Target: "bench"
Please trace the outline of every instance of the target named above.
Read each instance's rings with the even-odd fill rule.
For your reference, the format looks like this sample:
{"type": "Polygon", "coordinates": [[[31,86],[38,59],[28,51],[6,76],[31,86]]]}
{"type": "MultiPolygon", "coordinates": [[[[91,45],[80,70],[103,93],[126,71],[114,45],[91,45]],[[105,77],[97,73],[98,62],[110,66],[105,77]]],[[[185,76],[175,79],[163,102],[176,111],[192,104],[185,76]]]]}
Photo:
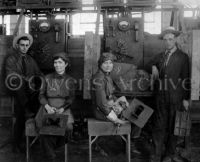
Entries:
{"type": "Polygon", "coordinates": [[[92,162],[92,144],[96,141],[99,136],[100,136],[119,135],[126,143],[126,148],[127,162],[131,162],[130,151],[131,140],[130,139],[131,128],[131,124],[129,123],[119,126],[119,127],[113,123],[108,121],[102,121],[91,118],[89,118],[88,121],[88,126],[89,144],[89,162],[92,162]]]}
{"type": "MultiPolygon", "coordinates": [[[[30,158],[30,149],[31,145],[35,143],[35,142],[39,137],[39,135],[48,135],[63,136],[65,135],[66,125],[68,116],[67,115],[59,114],[47,114],[43,117],[46,118],[59,118],[61,122],[60,126],[48,126],[42,125],[44,126],[40,129],[39,134],[36,130],[35,121],[35,119],[31,119],[27,120],[25,126],[26,144],[26,162],[29,162],[30,158]],[[34,138],[31,144],[30,143],[29,139],[30,137],[34,137],[34,138]]],[[[65,144],[65,162],[68,162],[68,156],[67,158],[68,151],[68,147],[66,142],[65,144]]]]}

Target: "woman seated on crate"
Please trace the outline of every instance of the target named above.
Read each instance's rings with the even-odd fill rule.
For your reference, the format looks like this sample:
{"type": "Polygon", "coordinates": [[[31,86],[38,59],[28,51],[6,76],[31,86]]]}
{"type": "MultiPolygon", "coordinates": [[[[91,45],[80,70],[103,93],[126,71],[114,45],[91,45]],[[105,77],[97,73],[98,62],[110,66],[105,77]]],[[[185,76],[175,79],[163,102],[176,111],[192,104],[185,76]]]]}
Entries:
{"type": "MultiPolygon", "coordinates": [[[[40,134],[44,134],[45,133],[41,133],[43,127],[46,126],[55,126],[61,127],[61,118],[60,120],[55,118],[46,118],[47,114],[54,114],[54,116],[58,115],[59,114],[63,114],[67,115],[66,127],[65,128],[68,135],[70,131],[71,133],[73,129],[74,118],[70,109],[74,99],[75,93],[74,79],[65,73],[67,67],[69,67],[69,59],[64,52],[60,52],[62,53],[58,53],[53,56],[53,64],[56,72],[46,75],[43,81],[43,85],[41,89],[40,88],[39,100],[41,104],[41,108],[36,116],[36,125],[39,130],[40,134]]],[[[41,135],[41,139],[42,145],[46,154],[49,159],[55,159],[55,154],[54,149],[55,147],[62,138],[57,136],[45,135],[41,135]]],[[[64,145],[64,139],[63,141],[62,139],[63,143],[64,145]]]]}
{"type": "Polygon", "coordinates": [[[127,122],[126,121],[120,118],[121,113],[123,109],[129,106],[128,102],[126,101],[125,97],[121,97],[118,99],[113,95],[114,91],[114,88],[113,81],[110,76],[110,72],[113,70],[113,66],[114,56],[113,54],[109,52],[104,52],[106,53],[102,53],[98,62],[98,66],[99,68],[96,74],[94,75],[92,83],[93,87],[93,91],[94,103],[94,115],[96,119],[102,120],[106,120],[111,121],[117,124],[124,124],[127,122]]]}

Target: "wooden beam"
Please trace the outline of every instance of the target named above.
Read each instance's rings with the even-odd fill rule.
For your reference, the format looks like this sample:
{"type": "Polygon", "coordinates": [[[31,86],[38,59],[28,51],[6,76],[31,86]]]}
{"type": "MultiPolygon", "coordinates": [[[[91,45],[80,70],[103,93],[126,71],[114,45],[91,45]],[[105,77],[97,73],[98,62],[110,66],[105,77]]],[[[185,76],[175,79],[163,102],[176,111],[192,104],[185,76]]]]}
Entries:
{"type": "Polygon", "coordinates": [[[192,82],[191,83],[191,100],[199,100],[200,88],[200,55],[199,57],[200,49],[200,30],[193,30],[192,37],[192,61],[191,66],[192,64],[191,71],[192,69],[191,78],[192,82]]]}
{"type": "Polygon", "coordinates": [[[19,27],[21,22],[24,15],[22,14],[24,14],[24,10],[22,9],[21,11],[18,19],[13,33],[13,36],[16,36],[19,30],[19,27]]]}
{"type": "Polygon", "coordinates": [[[93,74],[95,74],[98,68],[98,62],[97,64],[100,55],[101,41],[100,42],[99,29],[100,19],[101,9],[102,8],[98,7],[97,18],[96,22],[95,35],[91,32],[86,32],[85,37],[85,43],[84,60],[84,87],[83,98],[86,99],[91,99],[91,94],[90,89],[91,91],[91,85],[90,85],[93,74]]]}
{"type": "Polygon", "coordinates": [[[86,32],[85,35],[85,39],[84,56],[84,80],[83,87],[84,85],[83,90],[83,98],[86,99],[91,99],[90,88],[91,88],[90,81],[92,77],[92,73],[93,59],[92,61],[93,57],[93,46],[94,34],[91,32],[86,32]]]}
{"type": "Polygon", "coordinates": [[[92,73],[95,74],[98,68],[97,63],[100,56],[101,44],[101,42],[99,34],[100,19],[101,11],[101,7],[98,7],[97,12],[98,10],[97,15],[96,25],[95,34],[94,40],[93,43],[94,41],[93,54],[93,62],[92,73]]]}

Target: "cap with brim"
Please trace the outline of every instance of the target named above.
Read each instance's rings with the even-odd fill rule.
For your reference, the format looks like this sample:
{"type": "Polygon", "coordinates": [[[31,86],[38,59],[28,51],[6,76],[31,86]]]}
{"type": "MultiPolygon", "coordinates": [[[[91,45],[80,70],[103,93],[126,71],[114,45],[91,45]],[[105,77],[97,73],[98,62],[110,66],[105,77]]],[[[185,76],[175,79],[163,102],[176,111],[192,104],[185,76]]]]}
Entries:
{"type": "Polygon", "coordinates": [[[104,62],[109,60],[114,61],[115,60],[115,56],[111,53],[109,52],[105,52],[101,54],[103,55],[100,56],[98,63],[99,61],[99,65],[100,65],[104,62]]]}
{"type": "Polygon", "coordinates": [[[70,60],[69,59],[66,53],[64,52],[61,52],[57,53],[53,55],[53,59],[57,58],[61,58],[65,61],[69,63],[70,60]]]}
{"type": "Polygon", "coordinates": [[[170,33],[175,35],[176,38],[178,36],[182,33],[179,31],[175,30],[175,28],[171,26],[169,27],[162,31],[162,32],[159,36],[160,39],[163,39],[164,35],[169,34],[170,33]]]}
{"type": "Polygon", "coordinates": [[[33,38],[30,34],[24,33],[19,35],[15,37],[14,36],[13,43],[13,48],[15,49],[18,47],[16,45],[19,39],[23,37],[27,37],[28,38],[30,42],[30,46],[31,46],[33,42],[33,38]]]}

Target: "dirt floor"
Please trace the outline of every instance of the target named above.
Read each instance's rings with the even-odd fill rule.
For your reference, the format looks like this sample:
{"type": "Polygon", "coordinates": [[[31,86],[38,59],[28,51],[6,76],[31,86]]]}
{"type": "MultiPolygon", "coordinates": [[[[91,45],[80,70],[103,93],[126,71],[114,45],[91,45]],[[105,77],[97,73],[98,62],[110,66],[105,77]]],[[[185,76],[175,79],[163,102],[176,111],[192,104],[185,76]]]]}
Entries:
{"type": "MultiPolygon", "coordinates": [[[[115,137],[111,136],[112,137],[107,137],[102,140],[100,138],[101,146],[105,152],[105,153],[100,150],[98,150],[93,146],[93,159],[92,157],[93,162],[125,162],[126,160],[125,149],[125,145],[123,141],[119,137],[115,137]]],[[[74,140],[76,141],[69,142],[68,147],[68,156],[69,162],[89,162],[88,147],[88,140],[87,135],[83,138],[81,138],[74,140]]],[[[191,131],[192,137],[190,141],[188,149],[180,149],[181,154],[189,160],[184,162],[200,162],[200,124],[194,124],[191,131]]],[[[132,151],[131,156],[132,162],[149,162],[149,158],[152,151],[151,143],[145,137],[141,137],[137,142],[132,142],[131,149],[136,147],[142,154],[137,154],[132,151]]],[[[6,146],[0,149],[0,162],[25,162],[26,160],[25,153],[13,153],[11,144],[7,144],[6,146]]],[[[32,145],[31,149],[31,153],[30,162],[46,162],[42,155],[43,154],[38,140],[36,143],[32,145]]],[[[0,122],[0,146],[5,143],[5,141],[11,137],[11,132],[9,128],[10,124],[5,120],[0,122]]],[[[57,149],[57,162],[64,162],[64,147],[62,147],[57,149]]]]}

